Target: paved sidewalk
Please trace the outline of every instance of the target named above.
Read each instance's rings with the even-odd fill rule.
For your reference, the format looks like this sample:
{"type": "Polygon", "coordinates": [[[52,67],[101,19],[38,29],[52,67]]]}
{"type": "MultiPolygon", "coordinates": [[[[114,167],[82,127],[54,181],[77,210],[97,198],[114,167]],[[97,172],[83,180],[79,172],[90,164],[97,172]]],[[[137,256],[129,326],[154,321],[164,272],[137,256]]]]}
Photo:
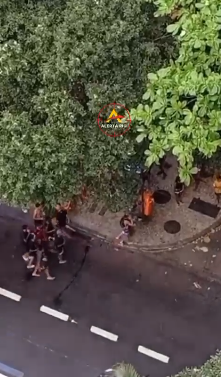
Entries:
{"type": "MultiPolygon", "coordinates": [[[[217,207],[216,199],[214,194],[212,177],[203,178],[195,192],[195,183],[185,189],[183,197],[183,203],[178,207],[174,195],[174,184],[177,173],[177,165],[176,160],[172,157],[167,157],[167,164],[172,165],[167,170],[167,176],[165,180],[157,174],[159,170],[156,166],[152,171],[152,184],[151,188],[153,192],[157,192],[156,196],[154,212],[152,220],[148,224],[140,223],[137,224],[136,231],[131,240],[133,246],[144,251],[152,251],[165,249],[193,241],[192,240],[208,233],[211,227],[215,227],[221,224],[221,212],[219,207],[217,207]],[[190,209],[189,207],[194,198],[195,202],[195,209],[190,209]],[[200,203],[196,202],[198,198],[202,201],[200,203]],[[196,211],[196,207],[202,212],[196,211]]],[[[89,198],[88,202],[77,209],[77,212],[70,213],[71,224],[75,227],[83,230],[101,238],[105,238],[110,241],[114,240],[121,230],[119,223],[124,212],[112,213],[100,203],[94,203],[93,199],[89,198]]]]}
{"type": "Polygon", "coordinates": [[[176,250],[169,251],[165,251],[161,253],[152,255],[148,254],[149,258],[151,255],[155,260],[162,261],[171,265],[179,267],[188,271],[196,275],[196,277],[200,277],[205,278],[211,281],[215,281],[221,284],[221,227],[219,227],[214,230],[214,229],[206,236],[202,237],[190,244],[176,250]]]}

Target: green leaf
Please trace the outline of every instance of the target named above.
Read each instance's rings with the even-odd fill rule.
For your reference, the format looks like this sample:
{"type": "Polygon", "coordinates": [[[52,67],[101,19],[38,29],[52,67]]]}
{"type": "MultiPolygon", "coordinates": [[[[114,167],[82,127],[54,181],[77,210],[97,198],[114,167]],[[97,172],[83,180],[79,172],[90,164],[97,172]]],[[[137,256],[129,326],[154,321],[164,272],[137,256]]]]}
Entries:
{"type": "Polygon", "coordinates": [[[194,48],[197,49],[201,47],[202,43],[200,40],[196,40],[194,44],[194,48]]]}
{"type": "Polygon", "coordinates": [[[137,142],[140,143],[146,138],[146,134],[141,134],[137,136],[136,139],[137,142]]]}
{"type": "Polygon", "coordinates": [[[142,98],[144,100],[148,100],[150,97],[150,92],[148,91],[146,91],[142,98]]]}
{"type": "Polygon", "coordinates": [[[149,73],[148,75],[148,79],[151,81],[155,81],[158,80],[158,76],[157,75],[153,73],[149,73]]]}
{"type": "Polygon", "coordinates": [[[178,31],[176,30],[180,27],[179,26],[176,22],[175,24],[168,25],[167,27],[167,31],[168,33],[172,33],[176,31],[178,31]]]}

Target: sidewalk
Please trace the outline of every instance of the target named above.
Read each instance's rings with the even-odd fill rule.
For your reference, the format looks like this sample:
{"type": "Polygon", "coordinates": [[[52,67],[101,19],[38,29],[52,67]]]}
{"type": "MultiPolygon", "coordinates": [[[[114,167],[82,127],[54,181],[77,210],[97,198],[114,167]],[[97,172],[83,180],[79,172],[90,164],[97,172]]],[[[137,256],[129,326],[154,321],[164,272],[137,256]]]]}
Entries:
{"type": "Polygon", "coordinates": [[[215,281],[221,284],[221,226],[211,231],[209,235],[202,237],[195,241],[190,244],[178,249],[170,251],[165,251],[161,253],[156,254],[152,254],[148,253],[148,257],[152,258],[159,261],[175,267],[176,266],[187,271],[192,273],[196,275],[196,278],[204,278],[211,281],[215,281]]]}
{"type": "MultiPolygon", "coordinates": [[[[138,223],[136,229],[135,233],[131,240],[131,244],[130,248],[147,252],[160,251],[175,248],[188,243],[208,233],[211,228],[215,228],[221,224],[221,213],[220,209],[217,205],[213,189],[212,177],[203,178],[203,182],[200,182],[198,189],[194,192],[194,184],[185,189],[182,205],[178,206],[174,196],[174,184],[177,173],[177,165],[176,160],[172,157],[168,157],[166,162],[172,166],[167,169],[167,176],[164,181],[161,176],[157,175],[158,169],[156,166],[152,172],[152,188],[155,198],[155,206],[152,220],[148,224],[138,223]],[[191,204],[192,209],[188,208],[191,204]]],[[[119,223],[124,212],[112,213],[100,203],[95,203],[89,198],[88,202],[79,208],[76,212],[69,215],[73,227],[89,234],[106,240],[112,242],[121,230],[119,223]]]]}

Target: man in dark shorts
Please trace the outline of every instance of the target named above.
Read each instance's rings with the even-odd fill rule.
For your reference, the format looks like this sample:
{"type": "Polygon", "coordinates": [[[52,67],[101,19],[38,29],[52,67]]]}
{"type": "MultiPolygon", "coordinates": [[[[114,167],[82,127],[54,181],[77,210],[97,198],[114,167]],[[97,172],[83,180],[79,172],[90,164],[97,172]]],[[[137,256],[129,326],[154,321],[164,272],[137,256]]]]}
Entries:
{"type": "Polygon", "coordinates": [[[65,227],[67,223],[67,211],[63,208],[62,207],[60,203],[58,203],[56,207],[56,219],[58,227],[62,229],[65,228],[65,227]]]}
{"type": "Polygon", "coordinates": [[[37,251],[36,255],[37,255],[35,268],[31,276],[40,277],[41,270],[42,271],[44,271],[48,280],[53,280],[56,278],[52,276],[51,276],[49,272],[48,260],[47,257],[44,256],[44,247],[42,242],[39,238],[37,241],[37,251]]]}
{"type": "Polygon", "coordinates": [[[22,258],[26,261],[30,260],[29,259],[29,254],[30,244],[33,239],[35,239],[35,235],[33,231],[26,225],[23,225],[22,228],[22,240],[25,246],[26,250],[26,251],[22,256],[22,258]]]}
{"type": "Polygon", "coordinates": [[[27,267],[29,269],[33,269],[35,267],[34,262],[36,258],[37,253],[37,249],[36,238],[34,237],[33,236],[29,243],[29,259],[28,257],[29,261],[27,267]]]}
{"type": "Polygon", "coordinates": [[[59,264],[63,264],[66,263],[66,260],[64,260],[64,251],[65,241],[64,236],[63,236],[61,231],[58,229],[56,233],[55,242],[55,246],[58,253],[59,264]]]}

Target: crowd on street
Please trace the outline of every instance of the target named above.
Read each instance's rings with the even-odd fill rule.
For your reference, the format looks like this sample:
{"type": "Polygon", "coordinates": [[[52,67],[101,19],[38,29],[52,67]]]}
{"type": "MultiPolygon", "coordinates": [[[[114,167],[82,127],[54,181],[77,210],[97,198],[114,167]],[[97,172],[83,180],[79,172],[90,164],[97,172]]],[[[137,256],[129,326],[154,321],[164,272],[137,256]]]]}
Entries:
{"type": "Polygon", "coordinates": [[[58,263],[62,264],[66,263],[65,256],[65,239],[67,236],[65,229],[67,221],[67,210],[61,204],[57,204],[54,218],[45,215],[44,207],[44,203],[36,203],[33,215],[34,224],[33,228],[27,225],[22,225],[22,237],[25,248],[25,252],[22,256],[27,265],[27,269],[31,270],[34,277],[39,277],[43,271],[46,274],[47,280],[53,280],[56,278],[50,274],[49,265],[50,256],[54,253],[57,255],[58,263]]]}

